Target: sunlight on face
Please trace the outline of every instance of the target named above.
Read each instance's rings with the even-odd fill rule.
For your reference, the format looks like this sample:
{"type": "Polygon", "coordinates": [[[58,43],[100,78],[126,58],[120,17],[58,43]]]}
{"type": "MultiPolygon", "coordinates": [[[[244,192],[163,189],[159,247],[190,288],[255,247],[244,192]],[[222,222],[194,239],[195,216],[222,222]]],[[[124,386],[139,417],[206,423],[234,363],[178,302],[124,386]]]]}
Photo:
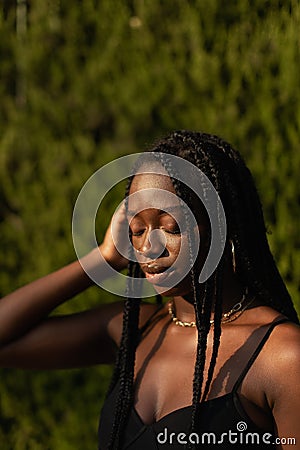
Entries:
{"type": "MultiPolygon", "coordinates": [[[[170,177],[157,174],[144,173],[134,176],[130,189],[128,203],[128,220],[131,232],[131,240],[138,260],[147,280],[152,283],[157,291],[166,295],[182,295],[191,292],[191,283],[189,275],[184,277],[184,273],[188,273],[191,267],[191,262],[188,237],[188,233],[194,230],[187,230],[186,223],[187,205],[177,196],[170,177]],[[173,284],[175,277],[181,277],[181,282],[173,284]]],[[[195,222],[195,228],[199,228],[195,222]]]]}

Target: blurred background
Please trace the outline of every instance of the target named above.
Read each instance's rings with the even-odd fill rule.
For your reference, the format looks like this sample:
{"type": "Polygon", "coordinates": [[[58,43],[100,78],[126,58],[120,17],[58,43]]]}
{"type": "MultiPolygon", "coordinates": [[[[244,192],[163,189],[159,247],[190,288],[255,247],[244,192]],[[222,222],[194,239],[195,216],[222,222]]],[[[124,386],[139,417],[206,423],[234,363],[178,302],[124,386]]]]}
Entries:
{"type": "MultiPolygon", "coordinates": [[[[271,247],[280,270],[299,312],[300,246],[299,228],[300,108],[300,1],[248,0],[98,0],[73,1],[69,0],[0,0],[0,232],[1,236],[0,289],[2,295],[75,259],[71,231],[72,212],[76,198],[83,184],[96,169],[116,157],[142,150],[157,137],[173,129],[187,129],[207,131],[223,137],[241,152],[253,173],[263,203],[271,247]]],[[[108,366],[81,370],[45,372],[2,369],[0,379],[0,450],[12,449],[91,450],[97,447],[97,422],[111,370],[108,366]]],[[[114,301],[114,297],[96,287],[62,306],[58,312],[67,313],[83,309],[101,302],[114,301]]],[[[100,240],[111,213],[109,203],[98,231],[100,240]]]]}

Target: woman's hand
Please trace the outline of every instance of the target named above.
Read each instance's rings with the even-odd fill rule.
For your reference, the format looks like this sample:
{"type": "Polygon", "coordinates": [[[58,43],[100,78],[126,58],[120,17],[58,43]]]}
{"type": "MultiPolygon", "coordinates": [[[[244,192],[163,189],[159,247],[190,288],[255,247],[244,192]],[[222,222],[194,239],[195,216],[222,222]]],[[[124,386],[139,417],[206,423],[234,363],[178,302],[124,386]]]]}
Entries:
{"type": "Polygon", "coordinates": [[[128,261],[126,256],[128,251],[129,239],[129,227],[127,218],[126,213],[125,204],[123,203],[119,209],[114,214],[108,227],[103,241],[99,248],[101,252],[107,263],[108,263],[115,269],[119,271],[127,267],[128,261]]]}

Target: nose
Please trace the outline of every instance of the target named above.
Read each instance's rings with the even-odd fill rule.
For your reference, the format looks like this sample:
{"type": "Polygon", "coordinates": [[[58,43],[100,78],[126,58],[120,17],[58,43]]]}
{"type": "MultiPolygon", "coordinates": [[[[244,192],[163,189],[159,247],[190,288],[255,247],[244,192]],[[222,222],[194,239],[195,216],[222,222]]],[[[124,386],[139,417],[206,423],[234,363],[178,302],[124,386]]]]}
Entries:
{"type": "Polygon", "coordinates": [[[146,235],[142,245],[137,251],[145,257],[155,259],[163,255],[166,251],[166,239],[165,235],[162,231],[158,229],[154,229],[149,231],[146,235]]]}

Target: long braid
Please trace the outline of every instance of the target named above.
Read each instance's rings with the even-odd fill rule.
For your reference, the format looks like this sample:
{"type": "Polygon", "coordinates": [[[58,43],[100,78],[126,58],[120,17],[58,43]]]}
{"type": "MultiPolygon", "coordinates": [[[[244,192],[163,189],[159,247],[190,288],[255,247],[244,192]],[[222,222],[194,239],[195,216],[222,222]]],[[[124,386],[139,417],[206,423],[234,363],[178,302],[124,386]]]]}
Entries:
{"type": "Polygon", "coordinates": [[[195,274],[191,277],[194,278],[193,286],[194,294],[194,303],[197,329],[198,335],[196,359],[193,382],[192,414],[190,427],[190,431],[194,432],[198,420],[204,375],[206,349],[207,345],[207,339],[210,327],[211,296],[213,291],[213,281],[211,278],[205,282],[204,297],[203,295],[202,305],[199,304],[199,285],[195,278],[195,274]]]}
{"type": "MultiPolygon", "coordinates": [[[[193,266],[195,244],[190,234],[189,244],[191,275],[192,288],[194,295],[194,304],[198,336],[195,368],[193,382],[192,415],[191,420],[190,431],[194,432],[197,425],[201,398],[205,400],[210,384],[217,356],[219,346],[221,331],[222,303],[222,294],[221,285],[216,282],[221,281],[223,273],[222,268],[219,266],[217,270],[221,275],[217,281],[217,272],[205,283],[204,296],[201,304],[201,295],[199,285],[193,266]],[[213,303],[214,292],[216,292],[217,300],[215,303],[215,321],[213,351],[208,372],[208,378],[205,387],[204,393],[202,395],[202,387],[204,379],[204,372],[206,357],[206,351],[208,334],[210,329],[210,320],[213,303]]],[[[209,160],[206,156],[195,144],[191,139],[189,142],[195,149],[193,162],[198,168],[200,165],[197,155],[197,149],[202,155],[203,159],[210,168],[205,172],[213,175],[213,169],[210,164],[209,160]]],[[[186,216],[187,228],[192,230],[192,224],[190,223],[189,216],[186,216]]],[[[204,192],[204,197],[208,200],[204,192]]],[[[177,194],[179,190],[177,186],[177,194]]]]}
{"type": "MultiPolygon", "coordinates": [[[[132,278],[129,278],[128,285],[128,296],[124,304],[123,321],[123,328],[121,340],[117,358],[116,373],[113,377],[115,382],[119,379],[119,389],[115,411],[114,421],[112,428],[109,450],[118,450],[121,444],[124,431],[130,409],[133,403],[133,391],[134,369],[136,347],[138,342],[138,327],[139,319],[140,299],[130,297],[133,293],[133,287],[132,278]]],[[[131,263],[129,266],[129,276],[136,277],[139,271],[139,267],[137,263],[131,263]]]]}
{"type": "Polygon", "coordinates": [[[223,301],[222,292],[223,268],[224,258],[222,258],[216,271],[216,278],[215,282],[216,290],[215,294],[214,315],[214,322],[213,327],[214,331],[213,340],[213,346],[212,353],[208,370],[207,378],[205,387],[202,398],[204,402],[209,392],[209,391],[212,380],[214,369],[216,362],[220,343],[221,331],[222,307],[222,299],[223,301]]]}
{"type": "MultiPolygon", "coordinates": [[[[212,303],[211,300],[214,287],[214,279],[209,280],[205,283],[204,296],[202,303],[200,301],[201,295],[199,283],[196,277],[194,268],[195,254],[195,247],[194,237],[191,232],[188,239],[189,251],[189,266],[191,269],[190,273],[194,300],[194,304],[196,319],[196,324],[198,333],[196,359],[193,383],[192,414],[191,425],[191,432],[194,430],[197,422],[204,375],[205,358],[207,343],[207,339],[210,327],[210,320],[212,303]]],[[[170,159],[163,155],[159,155],[160,160],[170,177],[174,185],[177,195],[185,201],[189,195],[182,189],[182,183],[178,183],[178,175],[171,163],[170,159]]],[[[190,217],[185,208],[183,208],[186,223],[188,231],[192,229],[192,224],[190,217]]]]}
{"type": "MultiPolygon", "coordinates": [[[[214,307],[213,348],[208,370],[206,383],[202,397],[202,401],[205,401],[209,391],[217,358],[220,343],[221,331],[222,307],[223,300],[222,291],[222,284],[224,272],[223,268],[224,264],[224,256],[222,256],[221,260],[213,276],[214,296],[214,307]]],[[[209,168],[209,172],[206,168],[206,176],[210,175],[210,178],[216,188],[217,192],[221,191],[220,181],[217,176],[216,169],[211,162],[201,145],[194,144],[195,151],[194,154],[194,163],[199,169],[201,166],[203,161],[209,168]]],[[[217,204],[218,221],[220,221],[220,216],[219,205],[217,204]]],[[[194,431],[196,424],[192,422],[192,431],[194,431]]],[[[210,298],[212,308],[212,295],[210,298]]]]}
{"type": "MultiPolygon", "coordinates": [[[[133,395],[134,368],[136,348],[138,343],[138,331],[140,304],[141,299],[136,297],[136,291],[139,287],[133,280],[141,276],[140,265],[132,259],[133,249],[129,248],[129,254],[128,273],[126,293],[127,297],[124,303],[123,318],[123,325],[120,346],[117,353],[115,368],[108,394],[108,396],[119,381],[119,389],[115,408],[115,412],[108,450],[117,450],[121,447],[122,439],[127,421],[129,412],[134,400],[133,395]]],[[[128,196],[132,178],[130,177],[127,184],[125,195],[125,207],[128,208],[128,196]]]]}
{"type": "MultiPolygon", "coordinates": [[[[127,309],[130,308],[131,304],[124,302],[123,320],[123,324],[121,340],[119,349],[117,353],[116,358],[113,375],[110,384],[106,397],[107,398],[110,394],[114,388],[120,377],[121,359],[123,356],[124,352],[120,351],[122,344],[124,348],[124,342],[126,338],[125,335],[125,331],[127,328],[127,324],[124,326],[125,317],[128,317],[128,313],[127,309]]],[[[129,248],[129,256],[127,270],[127,274],[129,278],[127,279],[126,294],[128,300],[129,290],[129,281],[134,275],[135,268],[134,263],[130,257],[132,254],[132,248],[129,248]]],[[[130,187],[132,180],[132,176],[130,176],[128,180],[127,185],[125,191],[125,205],[126,211],[128,208],[128,198],[130,187]]],[[[129,230],[131,235],[130,228],[129,230]]]]}
{"type": "MultiPolygon", "coordinates": [[[[250,172],[238,154],[231,149],[229,153],[235,166],[234,169],[223,170],[224,184],[224,192],[229,192],[230,205],[231,213],[228,218],[229,225],[232,230],[232,239],[236,248],[237,270],[237,274],[241,279],[245,285],[248,285],[256,296],[293,320],[297,322],[297,316],[289,295],[276,266],[268,244],[265,231],[266,231],[261,204],[250,172]],[[235,167],[235,176],[240,190],[237,192],[232,179],[233,172],[235,167]]],[[[226,160],[228,166],[228,158],[224,158],[224,165],[226,160]]]]}
{"type": "MultiPolygon", "coordinates": [[[[119,388],[115,410],[114,419],[110,436],[108,450],[119,450],[122,444],[122,440],[130,409],[133,405],[134,397],[134,391],[133,387],[134,379],[134,370],[136,349],[139,338],[139,316],[141,299],[139,298],[131,298],[132,294],[136,297],[137,291],[142,288],[137,279],[141,277],[141,269],[138,263],[133,261],[132,255],[133,251],[132,246],[129,250],[129,255],[127,286],[126,293],[127,297],[124,303],[123,316],[123,325],[120,346],[117,353],[115,367],[111,382],[106,397],[108,397],[119,381],[119,388]]],[[[125,196],[125,206],[128,207],[128,196],[133,176],[130,176],[126,187],[125,196]]],[[[162,295],[156,294],[156,302],[159,307],[162,303],[162,295]]]]}

